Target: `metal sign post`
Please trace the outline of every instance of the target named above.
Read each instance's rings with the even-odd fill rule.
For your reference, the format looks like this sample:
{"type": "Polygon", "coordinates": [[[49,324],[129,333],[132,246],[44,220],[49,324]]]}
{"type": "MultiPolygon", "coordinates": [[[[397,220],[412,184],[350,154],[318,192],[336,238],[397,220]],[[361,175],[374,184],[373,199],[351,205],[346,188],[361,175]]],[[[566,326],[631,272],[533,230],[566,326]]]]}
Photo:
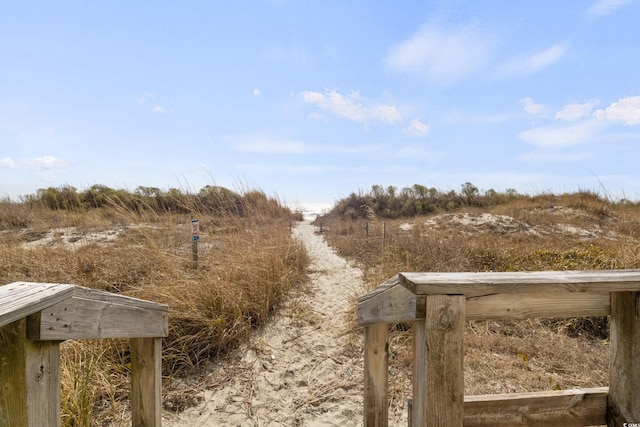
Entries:
{"type": "Polygon", "coordinates": [[[193,219],[191,220],[192,240],[192,247],[193,267],[196,271],[198,267],[198,242],[200,237],[199,234],[199,220],[193,219]]]}

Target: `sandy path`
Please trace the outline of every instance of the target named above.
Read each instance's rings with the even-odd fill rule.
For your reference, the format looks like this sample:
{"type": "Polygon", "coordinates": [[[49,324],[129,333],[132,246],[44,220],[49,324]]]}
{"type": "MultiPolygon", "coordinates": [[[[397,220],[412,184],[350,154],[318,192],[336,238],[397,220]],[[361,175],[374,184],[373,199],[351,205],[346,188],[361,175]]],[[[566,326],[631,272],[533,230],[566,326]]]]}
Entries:
{"type": "Polygon", "coordinates": [[[166,426],[356,426],[362,425],[363,395],[363,368],[361,340],[346,331],[346,318],[353,297],[362,291],[361,273],[333,251],[324,241],[322,236],[314,233],[314,227],[307,220],[294,228],[294,234],[305,243],[312,261],[311,270],[311,291],[299,297],[294,297],[264,329],[254,335],[247,347],[242,349],[234,360],[222,362],[211,367],[208,382],[216,385],[205,392],[203,403],[176,416],[171,415],[163,421],[166,426]]]}

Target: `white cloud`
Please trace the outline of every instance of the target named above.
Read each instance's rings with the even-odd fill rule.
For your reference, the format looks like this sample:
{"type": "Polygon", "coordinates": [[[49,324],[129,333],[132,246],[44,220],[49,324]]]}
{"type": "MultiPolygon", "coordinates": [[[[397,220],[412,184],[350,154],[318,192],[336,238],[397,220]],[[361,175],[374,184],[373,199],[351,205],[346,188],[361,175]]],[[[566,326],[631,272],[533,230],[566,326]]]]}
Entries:
{"type": "Polygon", "coordinates": [[[153,112],[156,113],[166,113],[166,111],[164,107],[157,105],[155,107],[154,105],[153,112]]]}
{"type": "Polygon", "coordinates": [[[542,114],[546,111],[547,107],[545,105],[536,103],[531,97],[527,97],[520,100],[518,102],[524,104],[523,108],[526,113],[532,115],[538,115],[542,114]]]}
{"type": "Polygon", "coordinates": [[[25,165],[39,169],[47,169],[64,168],[66,165],[66,161],[57,157],[53,156],[44,156],[25,160],[25,165]]]}
{"type": "Polygon", "coordinates": [[[611,13],[629,3],[630,3],[630,0],[597,0],[589,7],[588,12],[590,16],[596,17],[600,17],[611,13]]]}
{"type": "Polygon", "coordinates": [[[409,126],[404,129],[404,133],[411,136],[422,137],[426,135],[431,129],[430,125],[425,124],[419,120],[415,119],[410,122],[409,126]]]}
{"type": "Polygon", "coordinates": [[[393,47],[385,59],[385,63],[391,70],[419,75],[435,81],[448,82],[461,79],[473,73],[483,66],[492,56],[494,48],[494,43],[491,37],[481,31],[475,26],[470,25],[451,31],[447,31],[425,25],[407,40],[393,47]]]}
{"type": "Polygon", "coordinates": [[[596,110],[593,115],[599,120],[622,121],[629,126],[640,124],[640,96],[634,96],[632,97],[628,97],[622,98],[605,109],[596,110]]]}
{"type": "Polygon", "coordinates": [[[562,110],[561,110],[555,114],[555,119],[569,121],[574,121],[582,118],[589,117],[594,106],[594,102],[586,102],[588,103],[576,104],[569,104],[564,106],[562,110]]]}
{"type": "Polygon", "coordinates": [[[352,91],[349,95],[345,96],[333,90],[329,90],[325,94],[312,91],[306,91],[301,93],[302,98],[306,103],[315,105],[323,111],[352,121],[366,124],[373,123],[389,124],[394,125],[402,122],[402,116],[398,109],[392,105],[381,105],[363,106],[362,98],[357,91],[352,91]]]}
{"type": "Polygon", "coordinates": [[[592,141],[596,136],[597,131],[600,127],[596,121],[591,120],[580,122],[575,124],[559,126],[555,125],[546,126],[530,129],[522,132],[518,134],[518,138],[539,148],[559,148],[576,145],[592,141]]]}
{"type": "Polygon", "coordinates": [[[524,57],[515,58],[507,62],[503,67],[504,74],[534,74],[552,65],[561,59],[567,50],[567,46],[563,44],[556,44],[540,52],[537,52],[524,57]]]}
{"type": "Polygon", "coordinates": [[[0,159],[0,168],[13,168],[15,165],[15,163],[13,159],[9,157],[5,157],[5,158],[0,159]]]}
{"type": "Polygon", "coordinates": [[[256,88],[254,88],[253,93],[254,96],[258,96],[262,93],[260,89],[256,88]]]}

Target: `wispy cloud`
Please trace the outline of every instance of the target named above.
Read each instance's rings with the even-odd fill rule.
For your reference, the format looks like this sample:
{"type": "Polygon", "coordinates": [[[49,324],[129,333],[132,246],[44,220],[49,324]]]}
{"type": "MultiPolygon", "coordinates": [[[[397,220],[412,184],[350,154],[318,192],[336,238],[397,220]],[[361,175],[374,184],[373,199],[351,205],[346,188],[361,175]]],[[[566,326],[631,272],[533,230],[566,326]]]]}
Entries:
{"type": "Polygon", "coordinates": [[[562,109],[555,114],[555,119],[560,120],[571,121],[575,121],[584,118],[589,117],[593,108],[595,104],[592,102],[588,102],[586,103],[579,103],[569,104],[565,105],[562,109]]]}
{"type": "Polygon", "coordinates": [[[555,124],[529,129],[518,134],[518,138],[539,148],[562,148],[592,141],[600,128],[600,126],[597,121],[590,120],[568,125],[559,125],[555,124]]]}
{"type": "Polygon", "coordinates": [[[593,115],[599,120],[621,121],[630,126],[640,124],[640,96],[624,97],[604,109],[596,110],[593,115]]]}
{"type": "Polygon", "coordinates": [[[421,137],[425,136],[431,129],[430,125],[427,125],[419,120],[415,119],[410,122],[410,124],[404,130],[405,134],[410,136],[421,137]]]}
{"type": "Polygon", "coordinates": [[[141,105],[148,103],[146,102],[155,98],[155,95],[152,93],[147,91],[141,94],[137,94],[135,98],[136,100],[136,104],[141,105]]]}
{"type": "Polygon", "coordinates": [[[37,157],[32,159],[28,159],[24,160],[25,166],[44,170],[49,169],[55,169],[64,168],[67,166],[67,162],[63,159],[53,156],[47,156],[37,157]]]}
{"type": "Polygon", "coordinates": [[[426,78],[431,81],[440,82],[452,82],[463,78],[475,72],[488,62],[493,55],[495,44],[494,39],[474,25],[469,25],[451,30],[446,30],[433,26],[425,25],[409,38],[393,47],[385,58],[385,63],[388,68],[397,72],[407,73],[426,78]]]}
{"type": "MultiPolygon", "coordinates": [[[[522,155],[520,159],[534,161],[574,162],[590,157],[592,153],[571,152],[567,151],[560,152],[561,149],[596,142],[607,142],[611,143],[622,140],[632,140],[636,138],[636,134],[622,133],[616,133],[615,129],[621,124],[632,126],[640,124],[640,96],[624,97],[603,109],[598,109],[592,113],[595,102],[578,103],[568,104],[555,114],[555,121],[547,124],[526,130],[518,134],[519,139],[532,145],[539,150],[522,155]]],[[[532,100],[524,105],[535,104],[532,100]]]]}
{"type": "Polygon", "coordinates": [[[262,94],[262,91],[260,89],[256,88],[253,89],[253,94],[254,96],[258,96],[262,94]]]}
{"type": "Polygon", "coordinates": [[[12,168],[16,165],[15,164],[14,160],[10,157],[7,157],[0,159],[0,168],[12,168]]]}
{"type": "Polygon", "coordinates": [[[146,109],[149,108],[154,113],[164,114],[168,112],[166,108],[156,103],[151,103],[157,99],[154,93],[147,91],[140,94],[135,95],[136,104],[142,108],[146,109]]]}
{"type": "Polygon", "coordinates": [[[333,115],[352,121],[365,124],[375,123],[396,125],[403,121],[400,111],[393,105],[387,105],[383,104],[375,105],[363,105],[366,103],[373,104],[362,98],[358,92],[354,91],[345,96],[334,90],[329,90],[324,93],[309,91],[302,92],[301,96],[304,102],[310,104],[314,105],[324,112],[333,115]]]}
{"type": "Polygon", "coordinates": [[[588,14],[593,17],[596,18],[612,13],[616,10],[621,8],[627,4],[631,3],[632,0],[597,0],[588,8],[588,14]]]}
{"type": "Polygon", "coordinates": [[[546,113],[547,107],[543,104],[536,103],[531,97],[527,97],[520,100],[519,99],[519,103],[523,104],[523,108],[526,113],[530,115],[540,115],[546,113]]]}
{"type": "Polygon", "coordinates": [[[543,70],[549,67],[560,60],[569,48],[566,44],[556,44],[548,48],[539,52],[535,52],[528,55],[527,56],[517,57],[507,61],[502,68],[503,74],[507,75],[516,74],[534,74],[543,70]]]}

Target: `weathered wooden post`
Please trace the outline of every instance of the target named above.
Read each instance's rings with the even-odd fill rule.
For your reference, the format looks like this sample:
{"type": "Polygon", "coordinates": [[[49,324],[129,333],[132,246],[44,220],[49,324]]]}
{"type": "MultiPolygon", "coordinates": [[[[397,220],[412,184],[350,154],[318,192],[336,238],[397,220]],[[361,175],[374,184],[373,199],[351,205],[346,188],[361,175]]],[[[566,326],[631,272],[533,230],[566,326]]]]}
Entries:
{"type": "Polygon", "coordinates": [[[463,370],[464,346],[465,295],[435,295],[425,296],[425,321],[413,321],[414,333],[414,388],[412,421],[415,426],[423,426],[462,427],[464,412],[464,374],[463,370]]]}
{"type": "Polygon", "coordinates": [[[611,292],[610,345],[611,356],[610,363],[610,376],[609,393],[607,407],[607,423],[609,427],[620,427],[625,426],[629,423],[640,423],[640,292],[611,292]]]}
{"type": "Polygon", "coordinates": [[[162,338],[130,338],[131,358],[131,393],[132,427],[160,427],[162,423],[161,417],[162,413],[162,396],[161,392],[162,380],[161,360],[162,346],[162,338]]]}
{"type": "Polygon", "coordinates": [[[59,371],[59,341],[42,341],[38,342],[29,340],[26,333],[26,319],[23,318],[0,328],[0,394],[0,426],[22,426],[27,427],[50,426],[61,426],[60,376],[59,371]]]}
{"type": "Polygon", "coordinates": [[[388,424],[388,357],[388,325],[384,323],[364,327],[364,343],[365,347],[364,364],[364,370],[365,374],[364,383],[364,405],[365,409],[364,422],[364,427],[386,427],[388,424]]]}

